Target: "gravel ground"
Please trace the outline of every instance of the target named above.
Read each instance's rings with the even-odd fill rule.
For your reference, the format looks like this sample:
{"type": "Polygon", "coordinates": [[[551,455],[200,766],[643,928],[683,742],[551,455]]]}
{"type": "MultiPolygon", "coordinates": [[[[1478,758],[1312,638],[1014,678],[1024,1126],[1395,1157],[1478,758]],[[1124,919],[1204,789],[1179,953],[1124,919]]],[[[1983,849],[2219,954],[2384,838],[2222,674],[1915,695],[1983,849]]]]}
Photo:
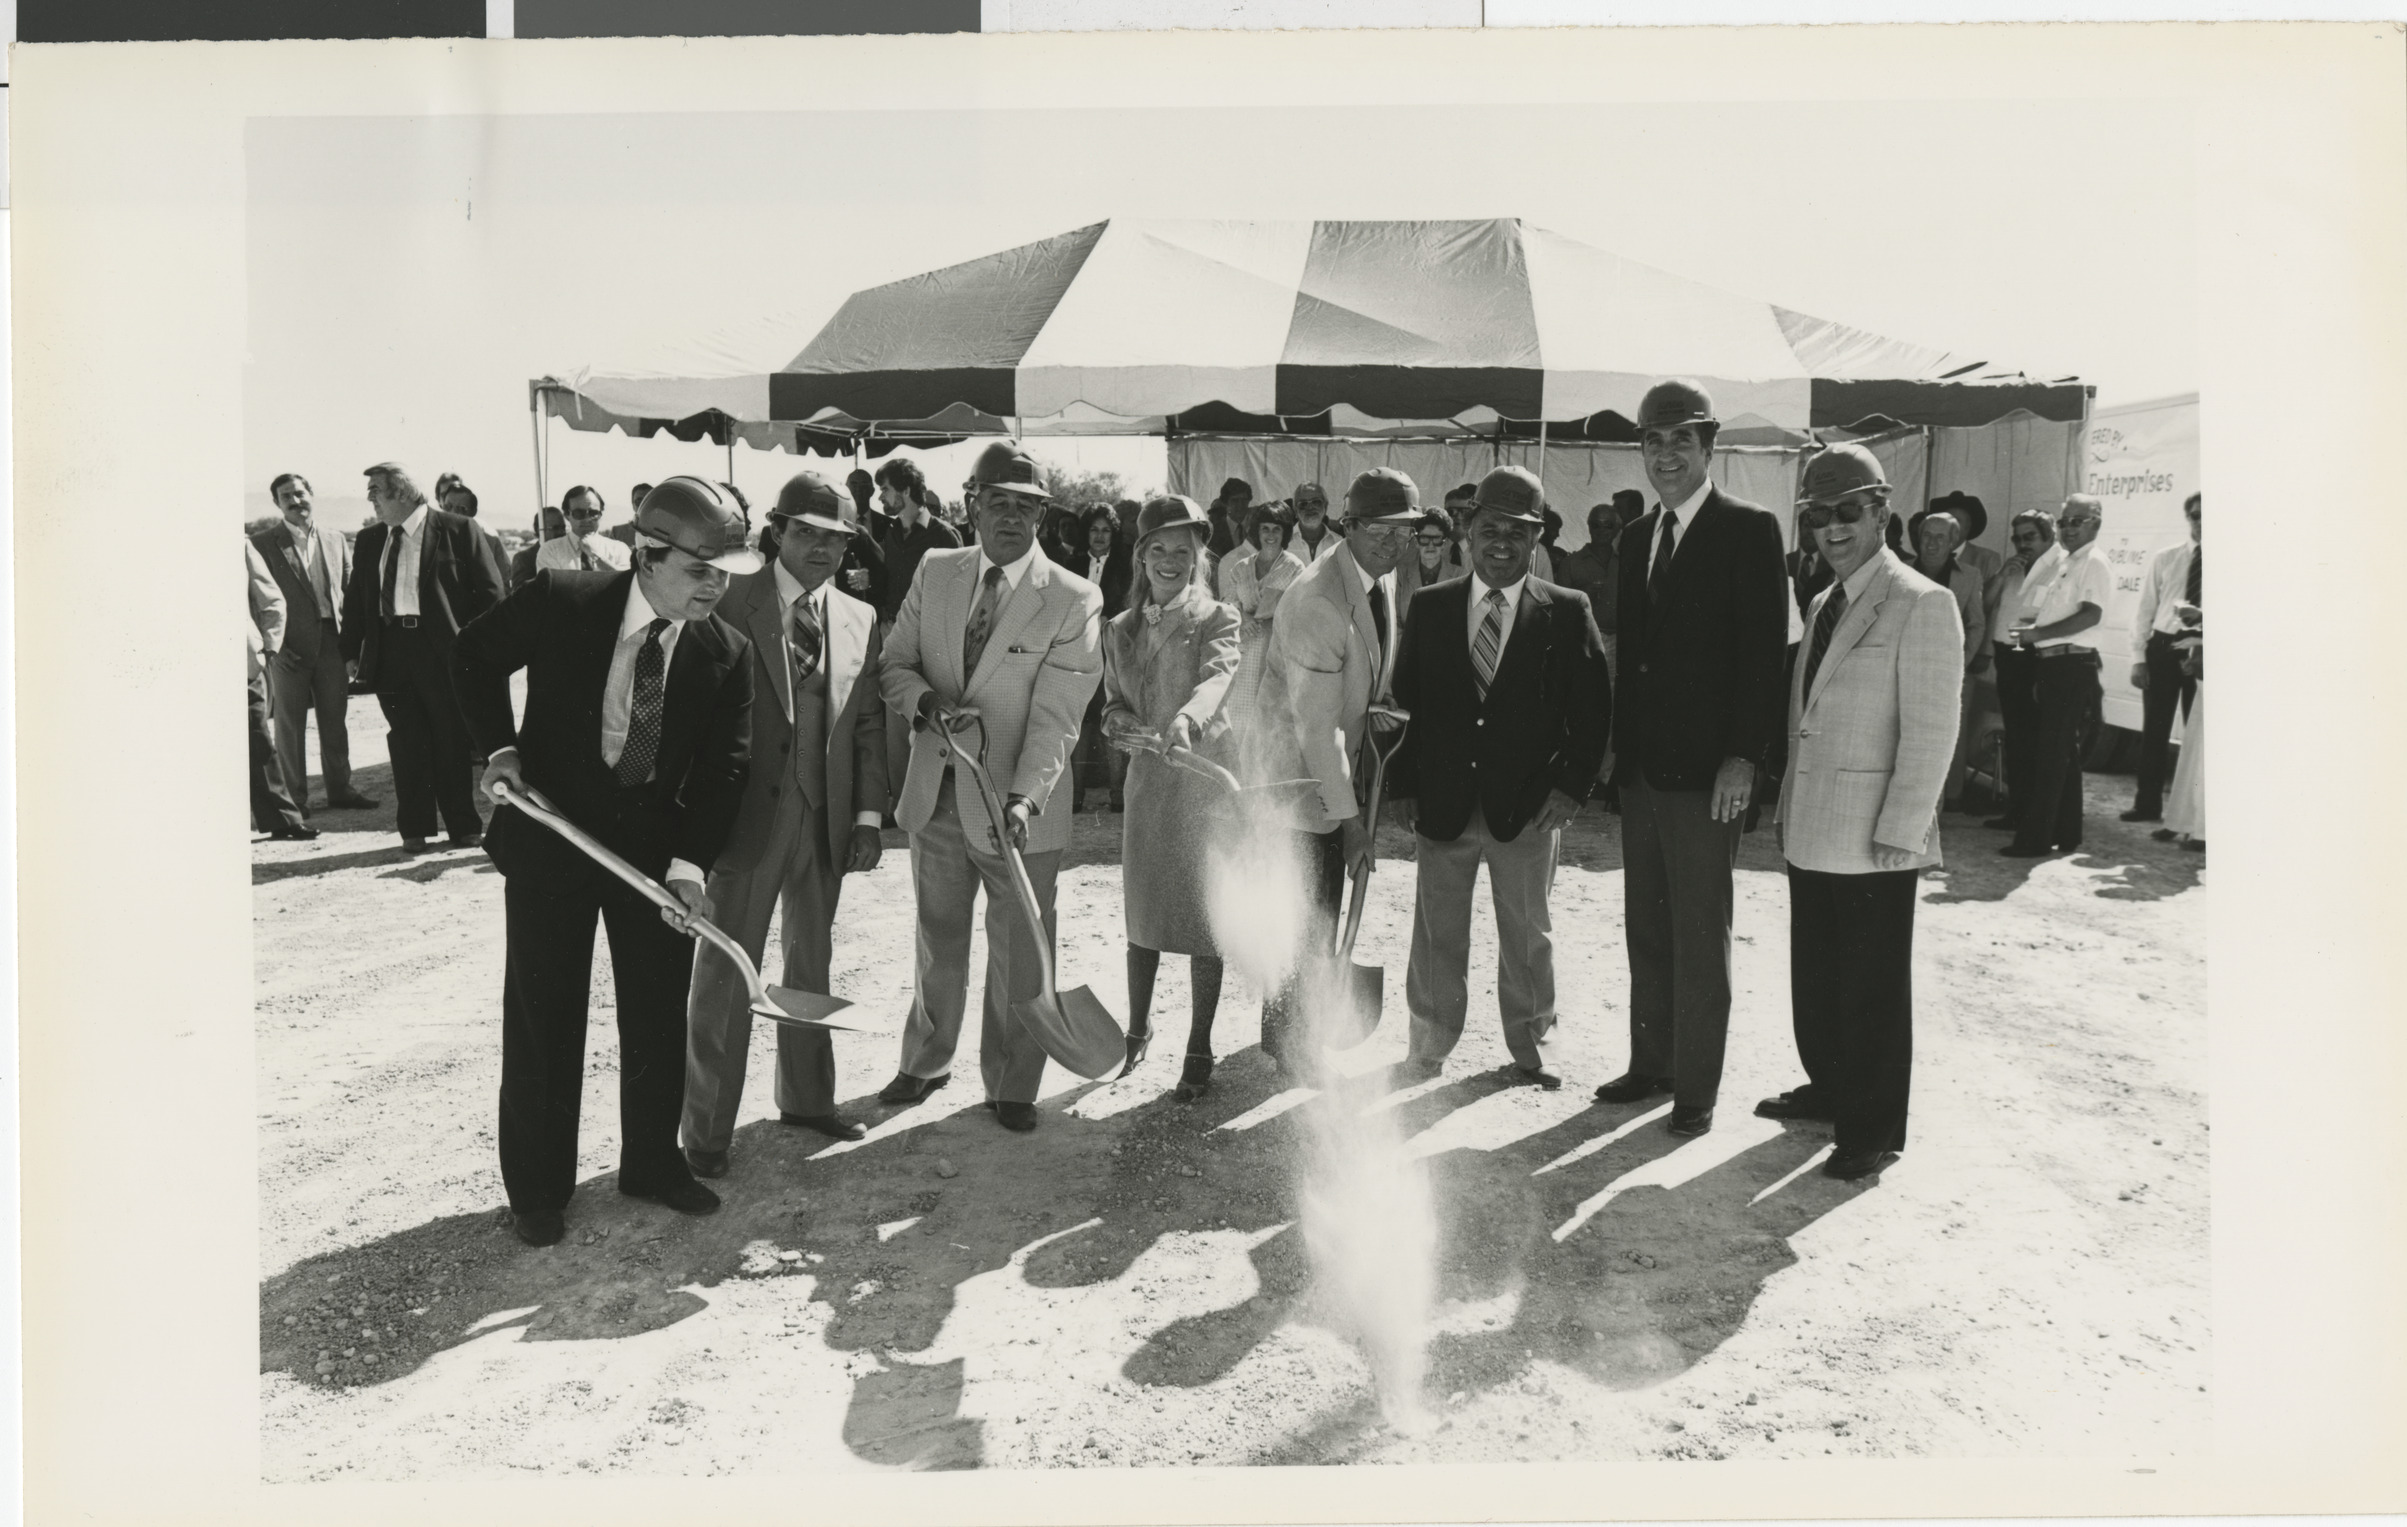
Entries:
{"type": "MultiPolygon", "coordinates": [[[[973,1035],[952,1086],[915,1109],[882,1110],[871,1096],[894,1070],[893,1040],[838,1041],[843,1094],[870,1137],[842,1146],[776,1124],[761,1033],[722,1212],[690,1220],[614,1192],[616,1053],[606,973],[597,971],[579,1188],[560,1247],[525,1249],[505,1228],[493,1136],[503,942],[499,879],[479,852],[400,857],[389,810],[320,814],[316,843],[257,845],[254,878],[260,1121],[262,1473],[270,1481],[924,1468],[1701,1458],[2065,1456],[2150,1459],[2204,1448],[2209,1414],[2204,867],[2114,821],[2129,781],[2092,780],[2087,851],[2034,865],[1993,855],[2002,835],[1948,819],[1949,867],[1926,880],[1917,936],[1917,1068],[1912,1150],[1878,1181],[1844,1186],[1817,1174],[1828,1130],[1753,1119],[1752,1101],[1798,1081],[1788,1032],[1786,894],[1768,832],[1748,838],[1739,876],[1736,1009],[1718,1127],[1691,1143],[1664,1134],[1661,1106],[1592,1103],[1627,1054],[1617,818],[1593,808],[1571,829],[1556,891],[1561,1092],[1505,1086],[1486,910],[1475,925],[1472,1024],[1440,1079],[1390,1092],[1385,1070],[1399,1058],[1410,863],[1383,859],[1361,949],[1389,967],[1390,1017],[1326,1096],[1283,1087],[1255,1044],[1258,1003],[1233,977],[1221,1013],[1217,1088],[1194,1106],[1172,1101],[1188,995],[1183,960],[1164,962],[1157,1055],[1130,1080],[1093,1086],[1052,1070],[1041,1129],[1014,1137],[977,1107],[973,1035]],[[1408,1436],[1383,1422],[1353,1318],[1317,1285],[1297,1221],[1299,1143],[1313,1107],[1389,1109],[1438,1206],[1426,1395],[1437,1424],[1408,1436]]],[[[899,833],[878,872],[846,881],[834,985],[872,1015],[898,1020],[909,1000],[910,879],[899,833]]],[[[1114,817],[1084,815],[1061,887],[1064,975],[1124,1014],[1114,817]]],[[[360,699],[352,721],[363,786],[389,799],[380,717],[360,699]]]]}

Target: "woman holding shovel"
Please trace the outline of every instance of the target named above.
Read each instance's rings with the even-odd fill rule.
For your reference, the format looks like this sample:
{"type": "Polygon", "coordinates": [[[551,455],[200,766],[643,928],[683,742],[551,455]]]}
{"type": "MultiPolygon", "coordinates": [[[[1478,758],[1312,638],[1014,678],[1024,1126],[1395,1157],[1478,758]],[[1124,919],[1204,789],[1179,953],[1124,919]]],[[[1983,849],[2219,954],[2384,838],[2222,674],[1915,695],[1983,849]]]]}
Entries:
{"type": "Polygon", "coordinates": [[[1178,1098],[1190,1102],[1206,1093],[1212,1067],[1211,1032],[1222,983],[1223,963],[1210,931],[1206,884],[1208,849],[1219,785],[1172,760],[1220,751],[1228,730],[1225,702],[1240,660],[1240,619],[1234,610],[1212,598],[1203,580],[1203,552],[1211,526],[1205,511],[1190,499],[1173,494],[1146,502],[1138,517],[1132,604],[1105,626],[1102,726],[1107,740],[1132,756],[1126,779],[1122,861],[1129,1000],[1126,1076],[1141,1063],[1151,1043],[1150,1005],[1162,953],[1189,955],[1193,990],[1191,1024],[1178,1098]]]}

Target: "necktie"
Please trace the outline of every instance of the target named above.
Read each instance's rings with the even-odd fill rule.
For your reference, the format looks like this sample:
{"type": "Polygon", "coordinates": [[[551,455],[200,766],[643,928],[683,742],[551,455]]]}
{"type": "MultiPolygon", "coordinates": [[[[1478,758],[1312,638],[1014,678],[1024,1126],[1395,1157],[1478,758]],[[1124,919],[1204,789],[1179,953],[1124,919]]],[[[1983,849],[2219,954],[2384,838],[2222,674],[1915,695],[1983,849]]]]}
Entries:
{"type": "Polygon", "coordinates": [[[396,593],[402,534],[400,527],[389,527],[384,547],[384,566],[382,572],[380,614],[388,620],[397,616],[396,593]]]}
{"type": "Polygon", "coordinates": [[[1841,585],[1833,588],[1816,620],[1804,678],[1803,695],[1811,698],[1814,680],[1846,604],[1845,588],[1841,585]]]}
{"type": "Polygon", "coordinates": [[[1477,693],[1481,701],[1485,699],[1500,659],[1505,611],[1505,600],[1502,590],[1491,589],[1484,600],[1486,611],[1471,648],[1477,693]]]}
{"type": "Polygon", "coordinates": [[[635,660],[630,723],[625,743],[615,768],[615,776],[621,787],[631,788],[644,782],[652,772],[661,739],[665,688],[665,658],[660,638],[671,622],[657,617],[648,624],[645,641],[635,660]]]}
{"type": "Polygon", "coordinates": [[[794,601],[789,636],[792,659],[793,683],[797,690],[817,672],[823,655],[823,633],[813,599],[806,595],[794,601]]]}
{"type": "Polygon", "coordinates": [[[978,600],[964,633],[962,653],[963,683],[967,684],[975,674],[1002,602],[1004,575],[1002,567],[989,565],[984,575],[978,600]]]}
{"type": "Polygon", "coordinates": [[[2184,602],[2194,606],[2201,605],[2202,581],[2202,547],[2194,547],[2185,585],[2184,602]]]}
{"type": "Polygon", "coordinates": [[[591,552],[580,542],[578,548],[578,562],[580,570],[590,571],[595,569],[595,562],[591,552]]]}
{"type": "Polygon", "coordinates": [[[1382,581],[1374,580],[1369,588],[1368,597],[1379,642],[1380,669],[1384,674],[1387,654],[1392,645],[1389,604],[1386,587],[1382,581]]]}
{"type": "Polygon", "coordinates": [[[1664,509],[1661,516],[1661,533],[1657,551],[1649,571],[1647,587],[1650,601],[1660,600],[1675,551],[1676,516],[1664,509]]]}

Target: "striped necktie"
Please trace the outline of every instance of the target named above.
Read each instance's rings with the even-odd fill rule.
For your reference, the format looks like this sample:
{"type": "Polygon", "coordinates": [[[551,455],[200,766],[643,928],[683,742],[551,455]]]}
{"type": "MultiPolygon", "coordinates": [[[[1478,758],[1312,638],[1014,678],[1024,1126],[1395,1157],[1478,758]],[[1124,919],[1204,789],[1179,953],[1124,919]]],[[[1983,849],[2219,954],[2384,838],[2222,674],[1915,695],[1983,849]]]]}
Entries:
{"type": "Polygon", "coordinates": [[[789,634],[792,663],[793,683],[797,691],[819,670],[824,648],[824,637],[813,597],[806,593],[793,603],[789,634]]]}
{"type": "Polygon", "coordinates": [[[1844,585],[1833,586],[1816,620],[1804,678],[1803,694],[1810,699],[1815,678],[1847,602],[1844,585]]]}
{"type": "Polygon", "coordinates": [[[1489,589],[1484,601],[1486,611],[1472,645],[1472,656],[1478,697],[1484,702],[1500,659],[1505,615],[1505,600],[1502,590],[1489,589]]]}

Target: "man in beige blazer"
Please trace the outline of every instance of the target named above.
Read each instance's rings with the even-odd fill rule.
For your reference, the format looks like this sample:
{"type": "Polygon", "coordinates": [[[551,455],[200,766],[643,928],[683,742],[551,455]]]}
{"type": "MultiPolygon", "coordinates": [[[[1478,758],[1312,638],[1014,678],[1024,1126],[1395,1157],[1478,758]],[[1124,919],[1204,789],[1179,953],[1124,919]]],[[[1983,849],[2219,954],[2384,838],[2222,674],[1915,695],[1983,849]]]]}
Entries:
{"type": "Polygon", "coordinates": [[[1790,686],[1788,763],[1778,809],[1791,893],[1792,1004],[1796,1041],[1808,1083],[1757,1105],[1762,1117],[1829,1121],[1836,1133],[1825,1175],[1851,1181],[1883,1170],[1904,1146],[1911,1063],[1911,948],[1921,870],[1941,863],[1937,811],[1958,729],[1963,634],[1954,595],[1906,566],[1885,544],[1889,489],[1876,457],[1860,446],[1842,443],[1808,461],[1797,503],[1799,533],[1812,535],[1834,578],[1809,611],[1806,646],[1790,686]]]}
{"type": "MultiPolygon", "coordinates": [[[[769,516],[776,551],[769,567],[734,580],[716,613],[750,638],[754,693],[751,766],[728,843],[712,867],[706,890],[719,924],[759,964],[772,911],[782,904],[783,985],[809,991],[829,990],[833,926],[843,874],[873,870],[882,856],[878,824],[887,796],[880,641],[874,608],[840,591],[834,578],[859,527],[854,504],[817,473],[805,471],[787,482],[769,516]]],[[[690,985],[682,1144],[689,1167],[701,1178],[723,1176],[743,1090],[752,1021],[743,977],[726,957],[706,945],[698,948],[690,985]]],[[[864,1127],[837,1116],[835,1059],[826,1032],[778,1025],[776,1098],[781,1122],[841,1139],[860,1139],[864,1127]]]]}
{"type": "Polygon", "coordinates": [[[896,616],[881,669],[886,704],[914,718],[910,757],[895,816],[911,837],[917,916],[915,998],[903,1039],[900,1070],[878,1096],[889,1105],[916,1102],[947,1082],[966,1005],[972,913],[981,883],[987,892],[987,956],[980,1048],[986,1100],[1006,1129],[1033,1130],[1045,1053],[1012,1013],[1012,1004],[1039,995],[1042,970],[1002,854],[1004,833],[1018,847],[1052,941],[1056,874],[1070,835],[1070,797],[1054,795],[1101,672],[1101,591],[1046,559],[1035,540],[1046,497],[1033,460],[1016,441],[1001,441],[983,451],[971,480],[977,539],[972,547],[928,550],[896,616]],[[952,766],[945,730],[976,753],[1005,803],[1005,821],[993,821],[974,783],[952,766]]]}
{"type": "Polygon", "coordinates": [[[1267,654],[1257,705],[1263,718],[1277,718],[1257,731],[1259,756],[1243,760],[1252,777],[1260,779],[1314,778],[1319,784],[1317,809],[1301,827],[1299,849],[1304,879],[1303,959],[1287,981],[1265,996],[1262,1047],[1286,1069],[1295,987],[1313,976],[1312,960],[1326,957],[1347,872],[1374,853],[1373,829],[1358,793],[1370,705],[1389,696],[1401,623],[1393,574],[1420,513],[1418,487],[1401,471],[1377,467],[1358,476],[1348,490],[1340,544],[1309,566],[1282,595],[1267,654]]]}

